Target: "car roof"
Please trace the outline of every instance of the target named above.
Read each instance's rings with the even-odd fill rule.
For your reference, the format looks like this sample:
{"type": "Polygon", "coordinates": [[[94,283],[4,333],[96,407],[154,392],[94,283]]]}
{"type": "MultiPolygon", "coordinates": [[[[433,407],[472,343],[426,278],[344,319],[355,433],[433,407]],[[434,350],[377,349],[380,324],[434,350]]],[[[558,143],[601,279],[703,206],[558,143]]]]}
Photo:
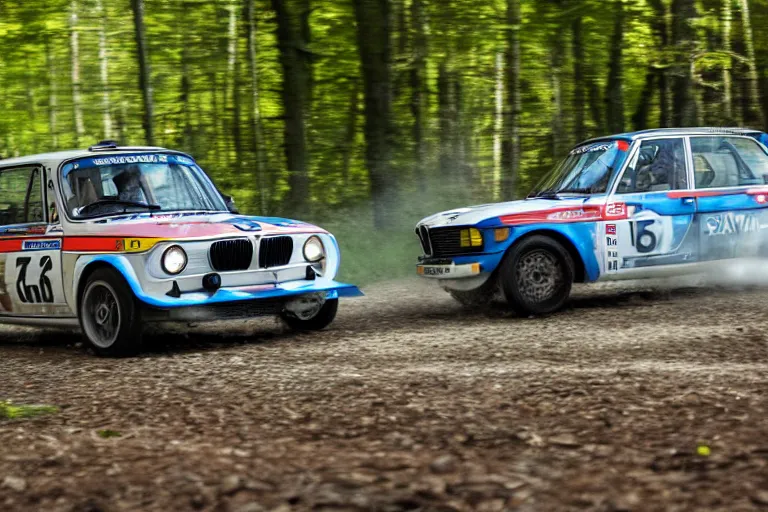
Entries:
{"type": "Polygon", "coordinates": [[[728,135],[751,136],[763,134],[760,130],[734,127],[694,127],[692,128],[662,128],[623,133],[614,135],[595,138],[587,141],[579,145],[601,141],[621,139],[620,140],[634,141],[651,138],[669,136],[708,135],[728,135]]]}
{"type": "Polygon", "coordinates": [[[144,152],[167,152],[188,155],[176,151],[161,147],[149,146],[121,146],[113,148],[77,149],[31,155],[4,159],[0,159],[0,168],[5,167],[35,164],[42,164],[52,168],[64,161],[81,158],[85,158],[97,156],[114,155],[129,152],[139,153],[144,152]]]}

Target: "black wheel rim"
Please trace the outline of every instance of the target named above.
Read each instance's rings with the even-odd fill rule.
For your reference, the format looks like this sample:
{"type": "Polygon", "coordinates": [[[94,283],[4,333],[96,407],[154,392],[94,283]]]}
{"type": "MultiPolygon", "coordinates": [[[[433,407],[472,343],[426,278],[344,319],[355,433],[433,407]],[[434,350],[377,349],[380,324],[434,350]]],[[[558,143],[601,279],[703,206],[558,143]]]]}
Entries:
{"type": "Polygon", "coordinates": [[[117,338],[121,324],[121,315],[117,295],[112,287],[104,281],[97,281],[89,284],[85,292],[82,304],[83,327],[90,341],[99,348],[110,348],[117,338]]]}
{"type": "Polygon", "coordinates": [[[554,298],[564,282],[564,275],[561,262],[556,257],[546,250],[538,249],[525,254],[517,261],[516,271],[517,286],[520,294],[527,300],[533,303],[542,303],[554,298]]]}

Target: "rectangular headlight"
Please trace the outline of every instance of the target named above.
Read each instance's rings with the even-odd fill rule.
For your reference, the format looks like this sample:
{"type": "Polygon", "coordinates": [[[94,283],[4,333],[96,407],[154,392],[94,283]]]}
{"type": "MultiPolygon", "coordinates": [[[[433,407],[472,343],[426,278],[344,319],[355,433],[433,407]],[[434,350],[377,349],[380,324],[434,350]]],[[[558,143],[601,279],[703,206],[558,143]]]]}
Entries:
{"type": "Polygon", "coordinates": [[[470,228],[468,229],[462,229],[460,232],[460,245],[462,248],[467,247],[481,247],[483,243],[482,233],[478,229],[474,228],[470,228]]]}

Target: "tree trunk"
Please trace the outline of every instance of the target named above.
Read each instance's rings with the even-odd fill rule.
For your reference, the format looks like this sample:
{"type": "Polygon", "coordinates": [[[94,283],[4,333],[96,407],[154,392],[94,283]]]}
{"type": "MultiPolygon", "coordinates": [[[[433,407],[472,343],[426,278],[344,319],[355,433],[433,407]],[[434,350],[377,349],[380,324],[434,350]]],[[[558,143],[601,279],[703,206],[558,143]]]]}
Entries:
{"type": "Polygon", "coordinates": [[[745,116],[745,123],[756,128],[764,128],[765,124],[760,103],[759,78],[756,63],[754,43],[749,4],[749,0],[740,0],[742,16],[743,35],[744,45],[746,51],[748,74],[748,85],[747,110],[748,116],[745,116]]]}
{"type": "Polygon", "coordinates": [[[670,37],[670,12],[668,6],[664,0],[649,0],[649,3],[655,12],[651,22],[651,27],[656,39],[656,51],[664,57],[656,68],[656,80],[658,84],[660,111],[659,127],[669,127],[673,125],[671,100],[672,96],[671,81],[669,75],[669,63],[666,55],[669,51],[670,37]]]}
{"type": "Polygon", "coordinates": [[[658,74],[657,70],[650,66],[646,74],[645,82],[637,108],[632,118],[633,126],[635,130],[646,130],[649,126],[648,119],[651,106],[651,101],[655,91],[658,74]]]}
{"type": "Polygon", "coordinates": [[[349,196],[349,173],[351,160],[355,145],[355,139],[357,132],[357,121],[359,113],[358,105],[359,91],[359,86],[356,80],[353,85],[349,100],[349,108],[345,125],[345,131],[343,144],[342,165],[342,174],[343,190],[341,194],[342,200],[349,196]]]}
{"type": "Polygon", "coordinates": [[[277,39],[283,73],[282,96],[282,103],[284,114],[284,145],[289,176],[289,190],[286,200],[286,206],[293,215],[302,215],[307,213],[309,194],[309,158],[306,128],[310,102],[310,75],[309,62],[302,28],[304,0],[271,0],[277,19],[277,39]]]}
{"type": "Polygon", "coordinates": [[[427,51],[427,42],[424,25],[424,18],[422,0],[411,0],[411,24],[413,47],[413,57],[410,72],[411,102],[411,112],[413,116],[412,134],[414,147],[414,174],[420,191],[424,192],[426,188],[425,176],[426,154],[425,129],[425,114],[427,110],[425,102],[426,61],[427,51]]]}
{"type": "Polygon", "coordinates": [[[236,0],[232,0],[229,10],[229,20],[228,43],[227,49],[228,57],[228,78],[229,92],[232,99],[232,134],[234,149],[234,161],[232,162],[234,166],[239,166],[242,152],[241,144],[240,123],[240,115],[241,111],[240,98],[240,85],[239,81],[240,69],[240,61],[238,53],[239,41],[238,21],[236,0]]]}
{"type": "Polygon", "coordinates": [[[551,53],[552,70],[551,77],[552,91],[553,115],[551,123],[552,147],[552,153],[555,158],[559,158],[564,150],[565,142],[564,114],[563,107],[563,86],[562,73],[564,42],[562,37],[562,33],[558,32],[555,36],[551,53]]]}
{"type": "Polygon", "coordinates": [[[353,0],[355,14],[357,25],[357,39],[363,76],[365,107],[365,115],[366,161],[370,176],[373,205],[374,223],[377,228],[392,227],[393,219],[390,213],[395,206],[397,175],[391,164],[392,109],[390,55],[390,35],[389,0],[353,0]]]}
{"type": "Polygon", "coordinates": [[[80,67],[79,46],[78,13],[78,7],[77,0],[72,0],[71,4],[70,21],[70,48],[71,64],[72,96],[73,114],[75,133],[75,146],[79,146],[82,142],[84,135],[84,128],[81,98],[80,67]]]}
{"type": "Polygon", "coordinates": [[[516,195],[517,181],[521,155],[520,138],[520,117],[522,110],[520,83],[520,39],[519,35],[521,22],[520,13],[520,0],[507,0],[506,7],[506,26],[505,32],[506,44],[505,67],[506,89],[506,99],[504,111],[504,122],[502,148],[502,164],[503,174],[501,186],[501,193],[502,199],[510,200],[516,195]]]}
{"type": "Polygon", "coordinates": [[[144,111],[143,114],[143,127],[147,145],[154,145],[153,100],[153,92],[151,84],[151,72],[145,33],[144,14],[144,0],[131,0],[133,14],[139,71],[140,88],[142,93],[144,111]]]}
{"type": "Polygon", "coordinates": [[[614,0],[614,25],[611,43],[609,62],[609,71],[606,88],[606,102],[607,124],[608,130],[612,133],[620,133],[625,131],[625,124],[623,82],[623,64],[624,20],[623,0],[614,0]]]}
{"type": "MultiPolygon", "coordinates": [[[[726,56],[726,62],[723,69],[723,111],[724,121],[729,124],[732,124],[734,119],[733,112],[732,71],[732,59],[726,56]]],[[[732,32],[732,4],[733,0],[722,0],[722,30],[723,50],[729,54],[732,50],[732,44],[731,40],[732,32]]]]}
{"type": "Polygon", "coordinates": [[[573,43],[572,42],[574,87],[573,98],[574,124],[574,135],[577,142],[583,141],[586,137],[585,122],[585,108],[586,98],[585,87],[584,60],[585,62],[582,23],[582,18],[581,13],[577,14],[572,23],[572,27],[573,43]]]}
{"type": "Polygon", "coordinates": [[[250,119],[252,138],[252,148],[255,158],[256,178],[259,196],[259,208],[262,215],[266,214],[271,190],[267,174],[267,167],[266,153],[264,149],[264,140],[262,120],[260,105],[260,91],[257,61],[256,38],[256,28],[254,4],[254,0],[245,0],[248,54],[248,61],[251,91],[250,100],[250,119]]]}
{"type": "Polygon", "coordinates": [[[110,94],[108,63],[108,47],[106,33],[106,29],[108,21],[106,12],[101,0],[96,0],[96,10],[101,16],[101,22],[99,26],[99,36],[98,55],[100,67],[100,74],[102,89],[102,108],[103,134],[104,138],[108,140],[112,138],[112,124],[110,94]]]}
{"type": "Polygon", "coordinates": [[[393,60],[397,65],[393,82],[393,98],[399,98],[403,89],[407,83],[408,76],[405,72],[405,66],[408,61],[408,56],[407,52],[408,48],[409,32],[406,2],[403,0],[397,0],[393,3],[395,12],[394,19],[396,27],[396,53],[393,60]]]}
{"type": "MultiPolygon", "coordinates": [[[[181,44],[181,82],[180,101],[182,106],[184,117],[184,126],[182,144],[182,148],[187,151],[191,151],[195,149],[192,116],[191,96],[192,94],[192,81],[189,67],[190,55],[189,45],[186,38],[182,37],[181,44]]],[[[188,11],[190,4],[184,1],[184,10],[188,11]]]]}
{"type": "Polygon", "coordinates": [[[454,71],[448,71],[448,65],[444,59],[439,65],[437,85],[438,91],[439,146],[439,165],[441,179],[454,179],[458,177],[458,170],[461,164],[457,158],[458,104],[457,83],[454,71]]]}
{"type": "Polygon", "coordinates": [[[495,90],[494,113],[493,148],[493,160],[494,166],[492,184],[492,198],[497,199],[500,197],[500,188],[502,177],[502,145],[504,121],[504,55],[502,51],[496,53],[495,64],[495,90]]]}
{"type": "Polygon", "coordinates": [[[45,39],[46,65],[48,73],[48,89],[49,97],[48,106],[49,128],[49,134],[51,139],[52,149],[58,149],[58,138],[57,117],[58,113],[57,82],[56,68],[55,68],[53,52],[49,37],[45,39]]]}
{"type": "Polygon", "coordinates": [[[308,94],[307,99],[308,114],[311,113],[314,96],[314,56],[309,50],[309,46],[311,42],[311,29],[310,20],[312,9],[311,4],[311,0],[301,0],[300,4],[301,28],[302,47],[303,51],[302,56],[306,59],[307,75],[307,88],[308,94]]]}
{"type": "Polygon", "coordinates": [[[694,91],[695,86],[691,71],[691,59],[697,47],[696,34],[693,23],[697,15],[695,0],[672,0],[671,9],[673,19],[672,26],[672,41],[676,52],[679,56],[675,64],[676,70],[676,77],[673,84],[672,90],[674,109],[673,121],[676,126],[694,126],[697,122],[697,115],[694,91]]]}

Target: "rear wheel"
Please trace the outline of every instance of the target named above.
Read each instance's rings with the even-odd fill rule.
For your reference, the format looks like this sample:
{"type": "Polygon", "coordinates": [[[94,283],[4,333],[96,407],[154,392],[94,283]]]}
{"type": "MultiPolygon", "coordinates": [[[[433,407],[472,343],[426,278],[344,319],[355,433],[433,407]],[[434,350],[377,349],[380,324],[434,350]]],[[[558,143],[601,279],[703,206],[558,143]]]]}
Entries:
{"type": "Polygon", "coordinates": [[[558,310],[564,305],[570,294],[574,273],[574,263],[569,253],[560,243],[549,237],[536,235],[525,239],[510,249],[500,268],[500,280],[506,297],[513,309],[520,314],[547,314],[558,310]]]}
{"type": "Polygon", "coordinates": [[[142,330],[141,321],[141,311],[130,288],[123,278],[116,271],[106,268],[102,268],[95,271],[88,277],[80,299],[79,318],[83,332],[98,355],[115,357],[135,354],[140,347],[142,330]]]}
{"type": "Polygon", "coordinates": [[[287,312],[281,313],[281,317],[286,324],[291,328],[298,331],[313,331],[322,330],[333,322],[337,313],[338,307],[338,299],[330,299],[325,301],[323,305],[315,315],[309,318],[303,319],[297,316],[287,312]]]}

